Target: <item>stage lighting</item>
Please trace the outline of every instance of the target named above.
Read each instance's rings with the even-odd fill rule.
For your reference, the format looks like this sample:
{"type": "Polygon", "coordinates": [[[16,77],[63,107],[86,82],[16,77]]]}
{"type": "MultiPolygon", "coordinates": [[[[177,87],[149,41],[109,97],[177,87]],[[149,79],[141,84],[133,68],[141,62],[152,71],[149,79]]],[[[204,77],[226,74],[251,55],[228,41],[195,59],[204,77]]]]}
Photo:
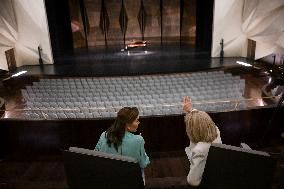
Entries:
{"type": "Polygon", "coordinates": [[[27,72],[28,71],[23,70],[25,71],[21,71],[17,73],[12,75],[11,77],[16,77],[21,75],[27,72]]]}
{"type": "Polygon", "coordinates": [[[236,61],[236,63],[247,67],[251,67],[252,65],[244,62],[238,61],[236,61]]]}

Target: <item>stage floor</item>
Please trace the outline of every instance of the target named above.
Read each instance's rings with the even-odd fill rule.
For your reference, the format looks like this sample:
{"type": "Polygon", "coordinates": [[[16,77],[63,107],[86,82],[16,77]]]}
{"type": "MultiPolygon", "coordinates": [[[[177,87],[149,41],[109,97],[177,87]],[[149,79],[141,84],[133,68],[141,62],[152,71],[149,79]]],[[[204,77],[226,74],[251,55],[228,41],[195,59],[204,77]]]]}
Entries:
{"type": "Polygon", "coordinates": [[[65,55],[55,56],[54,64],[41,66],[37,65],[31,66],[23,66],[18,68],[17,71],[26,70],[28,75],[45,75],[68,76],[82,76],[80,77],[89,76],[108,76],[154,74],[163,74],[172,73],[189,72],[202,71],[210,69],[222,68],[226,67],[239,66],[235,61],[241,61],[251,63],[245,58],[240,57],[224,58],[223,59],[217,58],[211,58],[211,53],[206,51],[200,51],[189,45],[172,44],[163,46],[157,45],[150,45],[144,49],[134,49],[130,51],[122,51],[121,46],[102,47],[100,48],[78,49],[71,54],[65,55]]]}

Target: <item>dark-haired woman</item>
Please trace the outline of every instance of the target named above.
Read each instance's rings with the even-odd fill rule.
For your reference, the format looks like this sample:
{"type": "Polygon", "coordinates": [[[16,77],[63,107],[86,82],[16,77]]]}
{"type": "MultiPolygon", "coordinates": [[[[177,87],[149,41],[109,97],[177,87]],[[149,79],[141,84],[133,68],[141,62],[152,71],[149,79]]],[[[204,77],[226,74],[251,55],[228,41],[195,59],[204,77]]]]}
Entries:
{"type": "Polygon", "coordinates": [[[133,134],[132,132],[136,132],[139,124],[139,115],[138,117],[139,112],[136,107],[125,107],[120,109],[118,113],[114,123],[106,131],[102,133],[98,142],[95,148],[95,150],[113,154],[118,154],[135,158],[139,164],[142,169],[146,167],[150,163],[149,158],[146,153],[144,147],[144,140],[142,136],[133,134]]]}

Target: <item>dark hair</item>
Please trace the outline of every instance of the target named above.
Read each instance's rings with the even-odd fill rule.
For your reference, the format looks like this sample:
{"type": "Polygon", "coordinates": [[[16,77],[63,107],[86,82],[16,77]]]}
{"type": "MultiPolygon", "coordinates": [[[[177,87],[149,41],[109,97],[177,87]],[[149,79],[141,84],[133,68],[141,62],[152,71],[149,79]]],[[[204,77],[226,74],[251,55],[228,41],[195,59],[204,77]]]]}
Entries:
{"type": "Polygon", "coordinates": [[[132,123],[138,116],[139,112],[137,108],[135,107],[125,107],[121,109],[120,109],[118,113],[114,123],[107,129],[107,133],[106,135],[107,139],[107,143],[110,148],[111,144],[113,144],[116,150],[118,150],[118,146],[121,145],[122,141],[123,136],[124,138],[125,131],[125,127],[127,123],[132,123]]]}

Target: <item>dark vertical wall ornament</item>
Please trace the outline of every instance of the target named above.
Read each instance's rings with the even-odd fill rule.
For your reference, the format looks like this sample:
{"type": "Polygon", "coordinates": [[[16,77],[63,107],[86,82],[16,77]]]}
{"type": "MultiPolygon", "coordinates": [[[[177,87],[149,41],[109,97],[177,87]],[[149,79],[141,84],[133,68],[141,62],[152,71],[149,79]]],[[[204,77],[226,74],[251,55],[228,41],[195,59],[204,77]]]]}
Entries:
{"type": "Polygon", "coordinates": [[[105,41],[105,45],[107,45],[107,34],[109,27],[109,19],[106,8],[105,3],[105,1],[103,0],[101,2],[101,7],[100,22],[100,27],[102,31],[102,32],[104,35],[105,41]]]}
{"type": "Polygon", "coordinates": [[[182,35],[182,31],[183,21],[184,7],[184,0],[180,0],[180,37],[179,35],[180,39],[180,43],[181,45],[182,37],[181,39],[182,35]]]}
{"type": "Polygon", "coordinates": [[[90,28],[88,18],[86,11],[85,5],[83,0],[80,0],[79,2],[80,8],[80,12],[82,17],[83,27],[84,27],[85,41],[86,48],[88,48],[88,36],[90,28]]]}
{"type": "Polygon", "coordinates": [[[140,29],[142,36],[142,40],[144,40],[144,36],[146,21],[146,17],[147,17],[143,2],[143,0],[141,0],[140,7],[140,8],[137,18],[138,16],[138,20],[140,28],[140,29]]]}
{"type": "Polygon", "coordinates": [[[121,31],[123,35],[124,45],[125,47],[125,39],[127,27],[128,22],[128,18],[126,10],[124,4],[124,0],[122,0],[121,4],[121,8],[120,13],[119,20],[121,31]]]}
{"type": "Polygon", "coordinates": [[[161,31],[160,38],[161,45],[163,42],[163,0],[160,0],[160,21],[161,25],[160,23],[161,26],[160,31],[161,31]]]}

